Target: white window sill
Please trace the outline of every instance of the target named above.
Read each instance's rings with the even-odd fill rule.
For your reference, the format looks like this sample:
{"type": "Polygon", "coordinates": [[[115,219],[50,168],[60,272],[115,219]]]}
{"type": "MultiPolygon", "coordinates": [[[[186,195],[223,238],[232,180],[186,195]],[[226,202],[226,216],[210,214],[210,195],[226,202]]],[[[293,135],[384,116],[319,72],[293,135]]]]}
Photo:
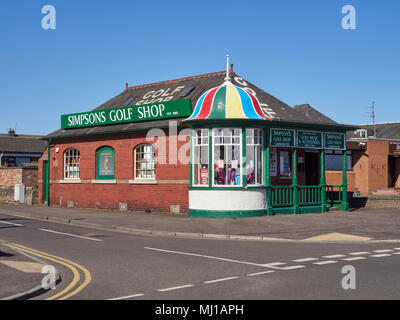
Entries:
{"type": "Polygon", "coordinates": [[[129,184],[158,184],[157,180],[153,179],[136,179],[132,180],[129,180],[129,184]]]}
{"type": "Polygon", "coordinates": [[[115,184],[118,182],[115,179],[111,180],[112,179],[108,180],[100,180],[94,179],[90,181],[92,182],[90,183],[95,184],[115,184]]]}
{"type": "Polygon", "coordinates": [[[81,179],[71,178],[69,179],[64,179],[59,181],[59,183],[64,184],[81,184],[82,182],[82,180],[81,179]]]}

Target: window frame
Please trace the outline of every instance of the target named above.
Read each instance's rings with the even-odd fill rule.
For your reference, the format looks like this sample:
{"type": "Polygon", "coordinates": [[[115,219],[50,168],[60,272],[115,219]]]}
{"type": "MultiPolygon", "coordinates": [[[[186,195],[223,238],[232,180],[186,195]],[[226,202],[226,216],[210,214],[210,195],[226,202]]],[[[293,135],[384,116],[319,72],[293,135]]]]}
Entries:
{"type": "MultiPolygon", "coordinates": [[[[210,183],[210,181],[209,180],[207,184],[200,184],[201,178],[198,179],[200,183],[196,183],[195,176],[196,165],[195,160],[195,147],[199,147],[200,153],[201,155],[201,148],[206,146],[207,150],[207,155],[208,175],[208,179],[210,175],[210,166],[209,162],[210,148],[210,129],[208,128],[195,128],[197,129],[193,129],[192,140],[192,152],[191,156],[192,174],[192,186],[199,187],[209,187],[210,183]],[[203,129],[206,132],[205,135],[198,136],[197,131],[199,129],[202,133],[203,129]],[[205,137],[207,142],[208,143],[204,144],[203,145],[202,141],[205,137]],[[200,144],[196,143],[196,140],[200,138],[200,144]]],[[[197,163],[198,167],[199,166],[203,165],[197,163]]],[[[199,177],[200,173],[198,173],[199,177]]]]}
{"type": "Polygon", "coordinates": [[[156,179],[156,164],[155,149],[153,144],[147,143],[142,143],[134,147],[133,151],[133,169],[133,173],[134,181],[155,181],[156,179]],[[154,156],[151,158],[153,162],[153,169],[150,170],[154,172],[152,177],[141,177],[137,176],[137,170],[136,166],[137,162],[137,150],[142,147],[146,146],[150,146],[152,151],[153,152],[149,153],[142,152],[144,156],[144,154],[151,154],[154,156]]]}
{"type": "Polygon", "coordinates": [[[258,147],[260,151],[260,160],[259,162],[257,158],[256,160],[257,154],[255,151],[254,167],[255,179],[255,183],[248,183],[247,180],[247,173],[246,176],[246,185],[251,187],[254,186],[260,186],[264,185],[263,163],[264,159],[263,160],[264,154],[263,156],[264,136],[264,130],[263,130],[259,128],[244,128],[246,140],[245,142],[246,154],[246,161],[245,166],[246,164],[246,171],[247,169],[247,165],[249,165],[248,160],[248,155],[247,148],[250,147],[254,148],[256,151],[258,147]],[[249,144],[247,143],[248,135],[247,137],[247,132],[248,130],[253,132],[252,136],[251,137],[252,142],[249,144]],[[260,132],[259,133],[259,141],[257,144],[254,142],[255,138],[254,132],[256,131],[260,132]],[[260,183],[257,182],[258,178],[258,169],[260,169],[260,183]],[[260,164],[260,168],[258,168],[258,163],[260,164]]]}
{"type": "MultiPolygon", "coordinates": [[[[63,173],[64,180],[80,180],[80,150],[72,147],[65,150],[63,154],[64,165],[63,167],[64,175],[63,173]],[[70,160],[74,160],[74,158],[78,157],[77,160],[77,165],[74,167],[73,165],[72,168],[76,168],[79,169],[75,171],[77,172],[77,177],[72,177],[67,175],[67,167],[71,167],[72,166],[67,166],[68,162],[67,161],[67,157],[69,157],[70,160]],[[77,154],[71,155],[70,156],[66,155],[70,152],[75,152],[73,151],[77,152],[77,154]]],[[[70,170],[69,173],[74,172],[74,170],[70,170]]]]}
{"type": "Polygon", "coordinates": [[[212,144],[211,142],[212,151],[211,149],[212,154],[211,159],[211,165],[210,167],[212,171],[211,182],[211,186],[214,188],[244,188],[243,175],[243,143],[242,139],[243,135],[243,129],[239,127],[215,127],[211,129],[212,144]],[[240,170],[239,174],[240,178],[240,184],[236,185],[228,184],[215,184],[215,169],[214,171],[215,162],[214,158],[215,154],[215,146],[229,146],[239,146],[239,156],[238,163],[240,166],[240,170]],[[233,144],[233,139],[230,144],[215,144],[215,130],[225,130],[223,129],[239,130],[239,144],[233,144]]]}

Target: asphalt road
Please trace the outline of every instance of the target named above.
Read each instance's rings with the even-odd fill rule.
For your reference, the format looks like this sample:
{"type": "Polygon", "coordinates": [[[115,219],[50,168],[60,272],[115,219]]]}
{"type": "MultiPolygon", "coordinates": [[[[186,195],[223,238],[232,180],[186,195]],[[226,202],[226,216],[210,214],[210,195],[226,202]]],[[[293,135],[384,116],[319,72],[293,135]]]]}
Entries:
{"type": "Polygon", "coordinates": [[[34,299],[108,299],[185,300],[195,299],[206,300],[221,299],[225,300],[274,299],[400,299],[400,243],[302,243],[266,242],[169,238],[133,235],[16,217],[0,213],[0,221],[8,222],[7,227],[0,228],[0,240],[7,241],[53,265],[60,273],[63,280],[56,288],[34,299]],[[341,270],[347,265],[354,266],[356,289],[343,289],[342,280],[346,275],[341,270]]]}

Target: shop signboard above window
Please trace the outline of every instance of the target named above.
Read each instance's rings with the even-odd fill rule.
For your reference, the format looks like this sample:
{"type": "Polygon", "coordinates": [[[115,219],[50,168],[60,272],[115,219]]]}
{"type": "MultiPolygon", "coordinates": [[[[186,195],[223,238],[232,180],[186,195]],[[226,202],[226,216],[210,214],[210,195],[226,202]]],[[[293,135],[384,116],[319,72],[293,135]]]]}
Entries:
{"type": "Polygon", "coordinates": [[[322,132],[308,131],[297,130],[297,147],[302,148],[323,148],[322,137],[322,132]]]}
{"type": "Polygon", "coordinates": [[[117,124],[134,122],[156,120],[175,118],[186,117],[190,116],[192,111],[191,104],[191,99],[180,99],[178,100],[170,101],[145,105],[125,106],[126,107],[98,110],[89,112],[63,115],[61,117],[61,127],[64,129],[96,126],[117,124]]]}
{"type": "Polygon", "coordinates": [[[326,149],[331,149],[344,150],[345,148],[345,134],[341,133],[329,133],[325,132],[324,135],[324,144],[326,149]]]}
{"type": "Polygon", "coordinates": [[[271,129],[271,141],[270,145],[274,147],[294,147],[295,141],[295,130],[287,129],[278,129],[275,128],[271,129]]]}

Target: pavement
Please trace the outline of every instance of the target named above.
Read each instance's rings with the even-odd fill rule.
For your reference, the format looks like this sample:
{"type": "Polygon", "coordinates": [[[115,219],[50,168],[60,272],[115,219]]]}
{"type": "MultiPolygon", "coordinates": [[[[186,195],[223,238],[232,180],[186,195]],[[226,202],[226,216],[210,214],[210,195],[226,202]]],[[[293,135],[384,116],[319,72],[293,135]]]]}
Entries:
{"type": "Polygon", "coordinates": [[[40,219],[67,224],[128,233],[153,236],[213,239],[224,239],[261,241],[315,241],[319,242],[334,241],[340,242],[355,241],[377,241],[400,242],[400,209],[360,209],[348,212],[336,211],[320,214],[283,215],[243,218],[193,218],[181,215],[104,210],[98,209],[71,208],[35,205],[31,206],[19,204],[0,204],[0,213],[8,214],[26,218],[40,219]]]}

